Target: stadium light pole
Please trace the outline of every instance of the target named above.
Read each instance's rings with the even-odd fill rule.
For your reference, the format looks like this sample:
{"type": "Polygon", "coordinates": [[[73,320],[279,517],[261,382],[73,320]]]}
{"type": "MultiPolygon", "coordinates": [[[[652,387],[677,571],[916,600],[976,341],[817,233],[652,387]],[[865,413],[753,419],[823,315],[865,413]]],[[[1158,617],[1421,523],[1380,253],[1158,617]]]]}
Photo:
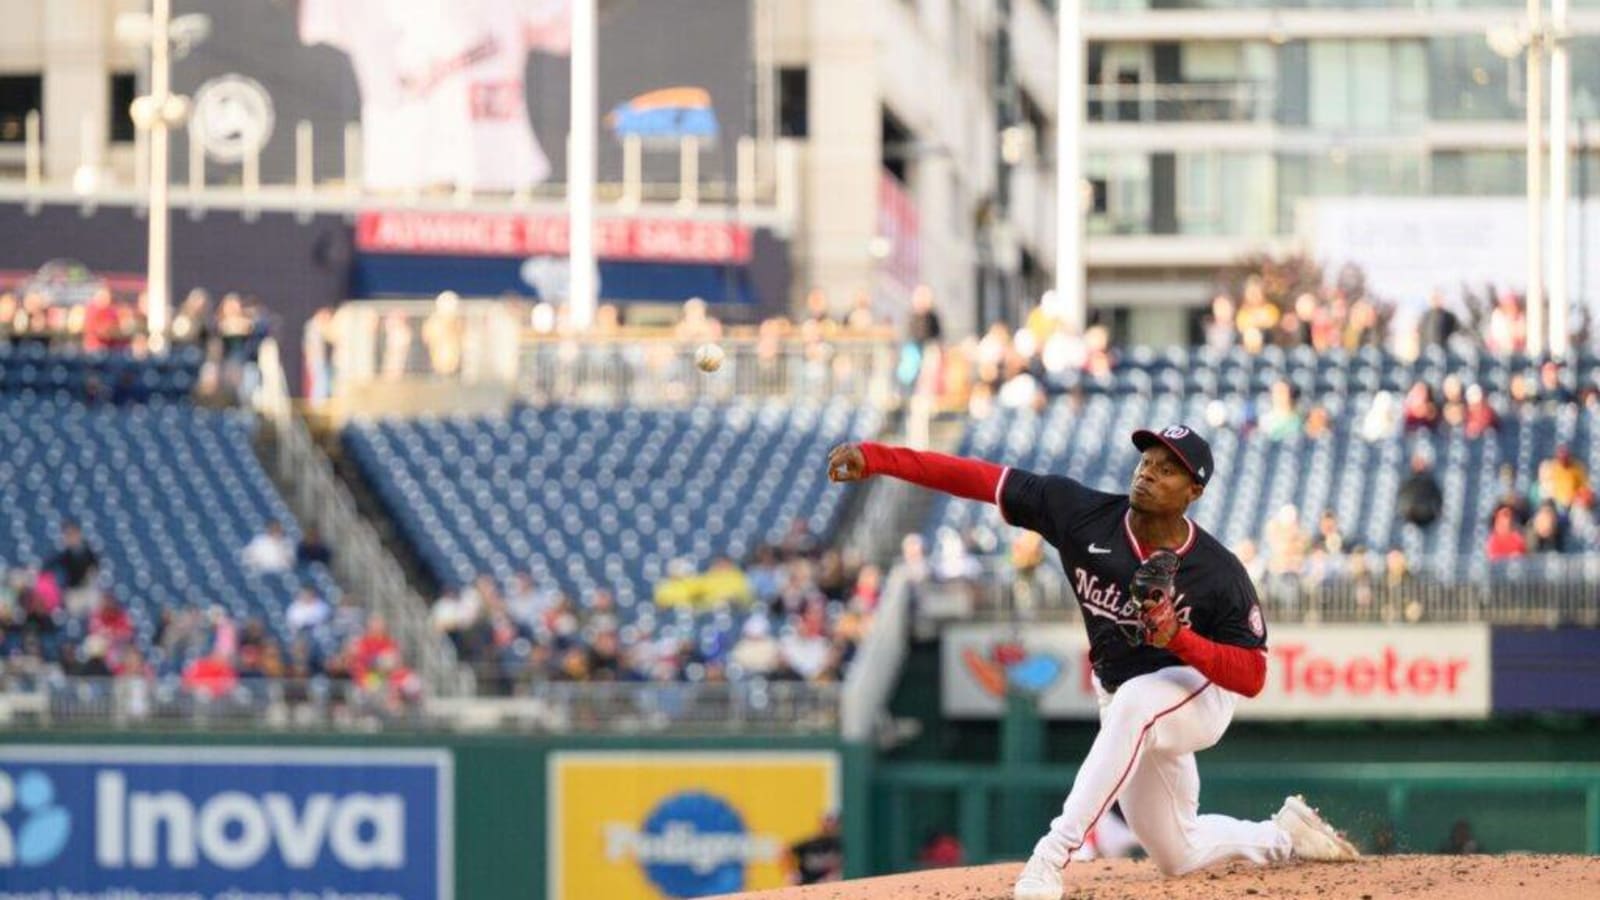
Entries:
{"type": "Polygon", "coordinates": [[[1527,0],[1528,36],[1526,47],[1526,142],[1527,245],[1528,255],[1527,284],[1527,353],[1532,356],[1541,356],[1545,349],[1544,233],[1543,208],[1543,117],[1544,85],[1542,32],[1542,0],[1527,0]]]}
{"type": "Polygon", "coordinates": [[[1082,27],[1082,0],[1061,0],[1057,3],[1058,49],[1058,104],[1056,149],[1056,264],[1055,293],[1068,326],[1081,333],[1087,322],[1087,308],[1084,243],[1085,215],[1081,186],[1083,178],[1081,146],[1085,104],[1084,81],[1084,37],[1082,27]]]}
{"type": "Polygon", "coordinates": [[[1568,218],[1570,195],[1570,131],[1569,127],[1571,82],[1570,61],[1565,32],[1568,19],[1569,0],[1552,0],[1550,27],[1548,33],[1551,58],[1550,91],[1550,191],[1552,215],[1550,223],[1549,351],[1552,357],[1564,358],[1570,350],[1570,328],[1568,319],[1570,306],[1568,252],[1568,218]]]}
{"type": "Polygon", "coordinates": [[[597,0],[572,0],[571,21],[570,131],[568,168],[569,258],[570,271],[568,299],[571,326],[581,330],[587,328],[593,320],[598,290],[594,237],[598,123],[597,68],[597,0]]]}

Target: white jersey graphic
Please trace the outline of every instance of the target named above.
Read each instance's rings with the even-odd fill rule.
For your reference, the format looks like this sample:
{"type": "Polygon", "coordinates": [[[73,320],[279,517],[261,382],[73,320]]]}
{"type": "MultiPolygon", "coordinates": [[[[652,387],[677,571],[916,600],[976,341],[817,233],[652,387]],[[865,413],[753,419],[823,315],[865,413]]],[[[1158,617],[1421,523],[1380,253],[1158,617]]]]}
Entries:
{"type": "Polygon", "coordinates": [[[350,55],[360,91],[366,187],[387,190],[445,184],[488,190],[510,190],[539,183],[549,175],[550,165],[535,136],[528,116],[524,81],[528,51],[565,54],[570,44],[570,0],[301,0],[299,38],[306,44],[326,43],[350,55]]]}

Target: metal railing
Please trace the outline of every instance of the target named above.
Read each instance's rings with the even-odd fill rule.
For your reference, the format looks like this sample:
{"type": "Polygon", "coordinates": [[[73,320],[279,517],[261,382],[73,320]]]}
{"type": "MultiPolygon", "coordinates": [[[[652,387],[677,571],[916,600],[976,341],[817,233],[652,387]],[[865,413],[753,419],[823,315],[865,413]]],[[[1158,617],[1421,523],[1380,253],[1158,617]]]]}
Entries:
{"type": "MultiPolygon", "coordinates": [[[[1483,571],[1459,579],[1436,574],[1414,575],[1400,579],[1339,577],[1317,580],[1269,575],[1257,588],[1270,623],[1357,623],[1480,622],[1503,625],[1600,627],[1600,555],[1581,555],[1485,566],[1483,571]]],[[[1079,618],[1080,612],[1070,585],[1056,563],[1047,562],[1022,579],[1007,561],[984,560],[979,577],[915,585],[924,616],[1058,620],[1079,618]]]]}
{"type": "Polygon", "coordinates": [[[0,725],[49,727],[188,728],[211,730],[371,730],[384,729],[574,733],[751,733],[829,734],[839,730],[840,684],[751,680],[715,683],[534,683],[513,697],[406,698],[383,688],[368,690],[344,680],[248,679],[217,695],[189,689],[176,677],[72,678],[53,676],[20,679],[0,677],[0,725]]]}
{"type": "MultiPolygon", "coordinates": [[[[340,132],[342,164],[335,170],[316,168],[314,123],[303,119],[294,123],[295,145],[293,160],[281,171],[269,166],[264,176],[260,147],[253,148],[235,163],[225,165],[209,159],[194,122],[174,130],[170,140],[187,144],[188,171],[173,171],[171,202],[174,208],[314,212],[352,212],[379,205],[393,207],[521,211],[536,208],[558,210],[565,206],[566,182],[554,180],[512,191],[487,191],[466,183],[430,189],[374,190],[364,184],[365,143],[358,123],[347,123],[340,132]]],[[[721,159],[721,144],[690,136],[659,147],[632,135],[622,140],[620,161],[601,173],[595,195],[602,205],[624,215],[644,208],[671,209],[678,214],[723,214],[722,207],[737,206],[746,219],[791,223],[798,212],[802,141],[741,136],[733,144],[733,160],[721,159]]],[[[22,117],[21,143],[0,147],[0,199],[33,203],[50,202],[143,206],[148,190],[148,130],[136,129],[131,154],[109,144],[86,119],[75,165],[63,172],[48,169],[40,110],[31,110],[22,117]]]]}
{"type": "Polygon", "coordinates": [[[733,734],[751,732],[774,733],[835,733],[839,727],[840,684],[745,679],[735,682],[700,683],[672,682],[538,682],[523,687],[519,696],[504,698],[466,698],[428,703],[428,715],[458,730],[501,730],[570,733],[647,733],[656,732],[733,734]]]}
{"type": "Polygon", "coordinates": [[[208,730],[367,730],[389,726],[415,727],[426,723],[426,711],[419,701],[381,690],[362,689],[343,679],[248,679],[227,690],[215,693],[191,690],[177,677],[68,678],[60,675],[24,678],[0,676],[0,725],[59,728],[115,726],[120,729],[194,728],[208,730]]]}
{"type": "Polygon", "coordinates": [[[263,343],[260,358],[262,385],[255,398],[256,410],[273,431],[273,452],[269,462],[292,510],[304,523],[316,526],[332,546],[338,547],[332,568],[339,583],[386,616],[395,634],[433,692],[450,697],[471,691],[472,674],[458,663],[453,649],[429,626],[426,602],[411,589],[397,560],[388,552],[372,525],[360,514],[356,502],[334,473],[290,401],[275,341],[269,340],[263,343]]]}
{"type": "Polygon", "coordinates": [[[630,336],[624,340],[533,338],[523,343],[518,379],[518,395],[532,403],[564,402],[603,405],[681,405],[755,398],[848,398],[887,407],[897,396],[895,377],[898,349],[891,341],[880,338],[842,338],[804,342],[736,338],[720,341],[726,359],[717,373],[702,373],[692,363],[696,344],[667,336],[630,336]]]}
{"type": "Polygon", "coordinates": [[[1186,122],[1237,122],[1268,121],[1273,117],[1276,89],[1269,82],[1224,82],[1173,84],[1094,85],[1086,88],[1087,116],[1090,122],[1155,123],[1186,122]]]}
{"type": "Polygon", "coordinates": [[[326,326],[335,348],[328,385],[313,385],[314,400],[325,394],[337,395],[373,381],[409,381],[420,378],[462,385],[513,383],[517,374],[519,326],[526,313],[525,303],[462,299],[452,309],[432,300],[367,300],[344,303],[326,326]]]}

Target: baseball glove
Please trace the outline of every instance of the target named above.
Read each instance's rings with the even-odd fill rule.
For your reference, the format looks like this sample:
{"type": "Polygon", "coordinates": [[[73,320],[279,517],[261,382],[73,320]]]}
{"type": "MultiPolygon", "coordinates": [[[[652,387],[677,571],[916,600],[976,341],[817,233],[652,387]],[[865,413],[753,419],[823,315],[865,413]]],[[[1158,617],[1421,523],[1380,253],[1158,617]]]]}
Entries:
{"type": "Polygon", "coordinates": [[[1179,624],[1173,602],[1176,595],[1175,580],[1180,559],[1174,552],[1160,549],[1148,558],[1135,573],[1130,584],[1130,594],[1140,606],[1139,615],[1140,625],[1137,631],[1137,642],[1129,635],[1132,643],[1145,643],[1164,648],[1178,630],[1179,624]]]}

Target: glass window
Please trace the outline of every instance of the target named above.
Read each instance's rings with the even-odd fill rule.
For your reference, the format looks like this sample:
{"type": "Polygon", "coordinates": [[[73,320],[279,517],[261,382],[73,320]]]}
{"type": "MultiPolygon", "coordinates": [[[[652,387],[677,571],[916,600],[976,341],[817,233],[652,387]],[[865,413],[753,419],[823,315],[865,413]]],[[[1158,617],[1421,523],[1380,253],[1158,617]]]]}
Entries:
{"type": "Polygon", "coordinates": [[[1440,151],[1433,154],[1431,160],[1431,194],[1449,196],[1520,195],[1525,192],[1525,154],[1519,151],[1440,151]]]}
{"type": "Polygon", "coordinates": [[[1301,201],[1324,197],[1367,196],[1408,196],[1422,194],[1424,161],[1419,151],[1351,151],[1340,147],[1326,151],[1312,154],[1285,154],[1278,158],[1277,228],[1280,233],[1292,233],[1295,228],[1296,207],[1301,201]]]}
{"type": "Polygon", "coordinates": [[[38,74],[12,74],[0,76],[0,143],[22,143],[25,138],[25,122],[28,112],[40,111],[42,116],[42,76],[38,74]]]}
{"type": "MultiPolygon", "coordinates": [[[[1522,118],[1524,105],[1521,81],[1524,63],[1519,59],[1507,60],[1494,53],[1481,35],[1431,39],[1428,46],[1431,117],[1441,121],[1501,120],[1522,118]]],[[[1575,57],[1574,73],[1578,65],[1575,57]]]]}
{"type": "Polygon", "coordinates": [[[1426,79],[1426,56],[1413,41],[1360,40],[1356,41],[1314,41],[1309,43],[1309,122],[1313,127],[1374,132],[1416,127],[1424,121],[1426,106],[1422,85],[1426,79]]]}

